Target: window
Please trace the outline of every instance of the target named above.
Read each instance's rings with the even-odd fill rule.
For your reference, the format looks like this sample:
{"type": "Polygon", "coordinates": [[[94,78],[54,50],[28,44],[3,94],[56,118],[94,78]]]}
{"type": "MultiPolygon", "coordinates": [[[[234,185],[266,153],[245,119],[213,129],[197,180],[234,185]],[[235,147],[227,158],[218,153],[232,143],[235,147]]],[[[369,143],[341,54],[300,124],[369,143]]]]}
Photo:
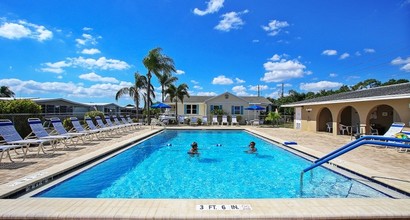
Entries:
{"type": "Polygon", "coordinates": [[[242,115],[243,113],[243,106],[232,106],[231,113],[233,115],[242,115]]]}
{"type": "Polygon", "coordinates": [[[198,114],[198,112],[199,106],[197,105],[185,105],[185,114],[198,114]]]}

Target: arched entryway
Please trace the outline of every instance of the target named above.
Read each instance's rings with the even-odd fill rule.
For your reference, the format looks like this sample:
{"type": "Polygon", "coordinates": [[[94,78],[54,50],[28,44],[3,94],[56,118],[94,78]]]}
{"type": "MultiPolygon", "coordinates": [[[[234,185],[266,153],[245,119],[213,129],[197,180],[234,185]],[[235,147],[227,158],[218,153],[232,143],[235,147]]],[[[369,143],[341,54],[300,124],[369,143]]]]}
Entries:
{"type": "Polygon", "coordinates": [[[399,115],[394,109],[394,108],[388,105],[378,105],[370,110],[367,117],[367,124],[378,131],[378,134],[384,134],[389,128],[394,121],[395,123],[395,118],[397,121],[401,121],[399,115]]]}
{"type": "Polygon", "coordinates": [[[340,113],[338,119],[338,134],[347,134],[356,133],[360,124],[360,119],[359,115],[357,111],[354,107],[350,106],[346,106],[348,107],[343,108],[340,113]],[[345,132],[341,132],[344,128],[345,132]]]}
{"type": "Polygon", "coordinates": [[[333,120],[331,111],[327,108],[326,107],[321,110],[320,111],[318,115],[317,131],[323,131],[332,132],[332,130],[329,130],[327,124],[328,122],[331,126],[333,120]]]}

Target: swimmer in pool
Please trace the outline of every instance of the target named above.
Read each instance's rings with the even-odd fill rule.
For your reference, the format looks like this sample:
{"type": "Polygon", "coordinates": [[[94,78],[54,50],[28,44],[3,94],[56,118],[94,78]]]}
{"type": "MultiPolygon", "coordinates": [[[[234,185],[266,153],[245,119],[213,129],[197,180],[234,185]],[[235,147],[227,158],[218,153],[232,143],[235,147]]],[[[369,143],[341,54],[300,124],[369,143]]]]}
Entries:
{"type": "Polygon", "coordinates": [[[188,154],[193,155],[199,155],[198,146],[196,142],[194,142],[191,144],[191,148],[188,152],[188,154]]]}
{"type": "Polygon", "coordinates": [[[250,142],[249,146],[249,150],[245,151],[247,153],[256,153],[257,152],[257,148],[255,146],[255,142],[251,141],[253,142],[250,142]]]}

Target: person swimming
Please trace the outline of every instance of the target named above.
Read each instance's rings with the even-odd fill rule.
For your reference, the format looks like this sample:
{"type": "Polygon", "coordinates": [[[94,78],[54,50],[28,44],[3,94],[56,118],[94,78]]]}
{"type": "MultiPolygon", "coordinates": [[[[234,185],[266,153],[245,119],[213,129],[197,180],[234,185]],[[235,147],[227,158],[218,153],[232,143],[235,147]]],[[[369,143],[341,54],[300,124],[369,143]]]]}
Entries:
{"type": "Polygon", "coordinates": [[[256,153],[257,152],[257,148],[254,146],[256,145],[255,142],[252,141],[251,143],[250,141],[249,148],[247,151],[244,152],[249,153],[256,153]]]}
{"type": "Polygon", "coordinates": [[[195,142],[194,141],[191,145],[191,148],[187,153],[191,155],[199,155],[198,146],[199,145],[195,142]]]}

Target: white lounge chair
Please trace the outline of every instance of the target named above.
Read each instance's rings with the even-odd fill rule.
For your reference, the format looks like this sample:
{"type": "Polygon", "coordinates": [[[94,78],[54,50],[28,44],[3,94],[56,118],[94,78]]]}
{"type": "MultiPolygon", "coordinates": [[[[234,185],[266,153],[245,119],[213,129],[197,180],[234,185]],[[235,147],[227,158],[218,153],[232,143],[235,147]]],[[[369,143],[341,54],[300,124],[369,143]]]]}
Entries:
{"type": "Polygon", "coordinates": [[[202,125],[208,125],[208,120],[207,116],[203,116],[202,119],[202,125]]]}
{"type": "Polygon", "coordinates": [[[80,123],[78,119],[79,118],[74,117],[70,117],[71,122],[73,126],[73,128],[76,132],[81,133],[85,133],[89,135],[91,142],[93,139],[93,134],[99,141],[100,139],[99,133],[100,135],[102,132],[101,130],[97,130],[85,129],[80,123]]]}
{"type": "Polygon", "coordinates": [[[59,118],[55,117],[53,118],[51,118],[51,122],[54,128],[54,130],[57,134],[62,135],[69,136],[71,141],[74,145],[75,147],[79,140],[80,140],[84,143],[85,143],[84,136],[88,134],[84,133],[68,132],[64,127],[64,126],[59,118]]]}
{"type": "Polygon", "coordinates": [[[222,118],[221,126],[225,124],[228,125],[229,125],[229,123],[227,119],[227,115],[223,115],[222,118]]]}
{"type": "Polygon", "coordinates": [[[237,122],[237,118],[234,114],[232,117],[231,125],[232,127],[235,123],[235,125],[239,125],[238,120],[237,122]]]}
{"type": "Polygon", "coordinates": [[[22,149],[23,155],[23,156],[20,161],[23,162],[25,159],[26,158],[27,147],[26,147],[23,145],[0,145],[0,153],[1,151],[0,158],[0,164],[4,156],[7,156],[9,158],[10,162],[14,163],[15,161],[12,157],[10,153],[10,150],[14,150],[18,156],[20,154],[17,151],[17,149],[22,149]],[[6,155],[3,154],[6,153],[6,155]],[[25,148],[26,150],[24,150],[25,148]]]}
{"type": "Polygon", "coordinates": [[[28,149],[29,148],[33,145],[37,145],[37,154],[38,156],[41,150],[44,154],[48,154],[45,148],[44,143],[50,143],[52,152],[50,153],[54,153],[56,146],[56,142],[55,140],[37,139],[23,139],[17,131],[14,126],[12,122],[8,119],[0,119],[0,134],[3,138],[6,144],[11,145],[21,145],[24,153],[24,148],[26,148],[26,154],[28,149]]]}
{"type": "Polygon", "coordinates": [[[388,130],[383,136],[388,137],[394,137],[395,135],[396,134],[402,132],[402,131],[405,126],[405,124],[401,122],[396,122],[392,123],[392,124],[388,130]]]}
{"type": "Polygon", "coordinates": [[[192,117],[190,121],[190,125],[198,125],[198,122],[196,117],[192,117]]]}
{"type": "MultiPolygon", "coordinates": [[[[63,146],[68,148],[67,141],[71,139],[71,137],[67,135],[50,135],[43,126],[42,121],[38,118],[29,118],[28,121],[30,127],[32,131],[28,136],[29,137],[31,137],[33,134],[36,138],[48,140],[55,141],[56,143],[61,142],[65,145],[63,146]]],[[[74,147],[75,145],[77,143],[74,143],[74,147]]]]}
{"type": "Polygon", "coordinates": [[[107,137],[109,137],[111,134],[111,130],[113,129],[109,128],[99,128],[94,124],[93,120],[89,117],[85,117],[85,120],[87,124],[87,128],[93,131],[96,131],[101,132],[107,137]]]}
{"type": "Polygon", "coordinates": [[[216,115],[214,115],[212,119],[212,125],[215,125],[213,124],[219,125],[219,123],[216,115]]]}

